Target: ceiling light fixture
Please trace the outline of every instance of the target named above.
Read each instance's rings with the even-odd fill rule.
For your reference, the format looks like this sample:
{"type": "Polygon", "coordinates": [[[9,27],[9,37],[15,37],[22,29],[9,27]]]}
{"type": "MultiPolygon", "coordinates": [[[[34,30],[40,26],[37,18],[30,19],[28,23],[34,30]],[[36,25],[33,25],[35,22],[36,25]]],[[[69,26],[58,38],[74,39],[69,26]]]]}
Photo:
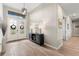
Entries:
{"type": "Polygon", "coordinates": [[[22,14],[25,15],[27,14],[27,9],[25,7],[25,2],[22,9],[22,14]]]}
{"type": "Polygon", "coordinates": [[[76,15],[76,13],[72,13],[74,14],[71,16],[75,17],[76,15]]]}

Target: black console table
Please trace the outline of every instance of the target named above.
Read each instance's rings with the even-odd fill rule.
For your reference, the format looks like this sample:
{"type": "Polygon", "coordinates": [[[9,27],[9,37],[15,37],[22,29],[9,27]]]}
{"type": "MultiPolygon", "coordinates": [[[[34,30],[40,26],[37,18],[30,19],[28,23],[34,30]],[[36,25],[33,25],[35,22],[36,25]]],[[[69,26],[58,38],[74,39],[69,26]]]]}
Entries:
{"type": "Polygon", "coordinates": [[[37,34],[32,33],[31,35],[30,33],[31,42],[32,40],[35,44],[36,43],[40,45],[44,45],[44,34],[37,34]]]}

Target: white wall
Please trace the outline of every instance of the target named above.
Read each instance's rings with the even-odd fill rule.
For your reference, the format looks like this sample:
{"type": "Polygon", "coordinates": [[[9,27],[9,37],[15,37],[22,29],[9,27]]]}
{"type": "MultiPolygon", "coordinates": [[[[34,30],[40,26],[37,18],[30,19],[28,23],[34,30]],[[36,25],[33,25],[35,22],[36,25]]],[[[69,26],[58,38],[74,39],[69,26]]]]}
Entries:
{"type": "Polygon", "coordinates": [[[2,23],[1,23],[3,19],[3,6],[1,2],[0,4],[0,51],[1,53],[2,45],[2,40],[3,36],[1,26],[2,23]]]}
{"type": "Polygon", "coordinates": [[[62,46],[63,44],[63,10],[61,6],[59,5],[57,5],[57,36],[58,34],[57,38],[59,41],[62,46]],[[61,25],[58,23],[61,22],[61,25]]]}
{"type": "Polygon", "coordinates": [[[73,28],[71,29],[73,29],[72,34],[73,32],[73,36],[79,36],[79,27],[77,28],[74,26],[79,26],[79,22],[73,22],[72,24],[73,28]]]}
{"type": "Polygon", "coordinates": [[[23,6],[23,3],[5,3],[3,4],[12,8],[16,8],[15,9],[21,10],[23,6]]]}
{"type": "MultiPolygon", "coordinates": [[[[58,32],[57,31],[58,30],[58,25],[57,24],[58,21],[57,21],[57,5],[56,4],[45,4],[46,5],[40,6],[34,11],[30,13],[30,30],[32,27],[33,31],[35,31],[34,26],[35,26],[35,24],[37,24],[39,28],[40,27],[42,29],[42,33],[44,33],[45,36],[45,43],[51,45],[53,48],[58,49],[63,42],[62,42],[62,37],[61,38],[57,37],[59,34],[57,34],[58,32]],[[40,8],[39,7],[40,7],[40,8]]],[[[60,33],[61,34],[61,33],[60,33]]],[[[61,36],[62,36],[62,35],[61,36]]]]}
{"type": "Polygon", "coordinates": [[[72,21],[70,17],[68,16],[66,19],[66,40],[69,40],[72,36],[72,21]]]}
{"type": "Polygon", "coordinates": [[[3,5],[4,4],[0,3],[0,19],[3,20],[3,5]]]}
{"type": "Polygon", "coordinates": [[[2,49],[2,41],[3,37],[2,30],[0,27],[0,53],[2,49]]]}

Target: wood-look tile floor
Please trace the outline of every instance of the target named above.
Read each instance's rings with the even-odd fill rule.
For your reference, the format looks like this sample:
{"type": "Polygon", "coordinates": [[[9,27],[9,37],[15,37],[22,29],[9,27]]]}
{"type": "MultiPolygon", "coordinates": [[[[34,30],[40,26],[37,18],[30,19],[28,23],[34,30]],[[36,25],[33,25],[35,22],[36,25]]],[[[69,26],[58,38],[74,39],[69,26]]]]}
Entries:
{"type": "Polygon", "coordinates": [[[65,42],[64,41],[64,46],[59,49],[60,50],[55,50],[50,48],[46,46],[40,46],[34,43],[29,40],[25,39],[27,40],[22,40],[14,42],[7,43],[6,47],[6,51],[4,55],[5,56],[64,56],[62,55],[67,56],[79,56],[79,37],[72,37],[71,39],[65,42]]]}
{"type": "Polygon", "coordinates": [[[62,48],[58,50],[61,54],[68,56],[79,56],[79,37],[72,37],[71,39],[65,42],[64,43],[63,47],[62,48]]]}
{"type": "Polygon", "coordinates": [[[4,56],[47,56],[50,55],[48,56],[54,55],[58,55],[56,56],[63,55],[57,52],[57,51],[45,48],[34,43],[29,40],[25,39],[27,40],[16,41],[16,42],[7,43],[6,50],[6,54],[5,52],[4,56]]]}

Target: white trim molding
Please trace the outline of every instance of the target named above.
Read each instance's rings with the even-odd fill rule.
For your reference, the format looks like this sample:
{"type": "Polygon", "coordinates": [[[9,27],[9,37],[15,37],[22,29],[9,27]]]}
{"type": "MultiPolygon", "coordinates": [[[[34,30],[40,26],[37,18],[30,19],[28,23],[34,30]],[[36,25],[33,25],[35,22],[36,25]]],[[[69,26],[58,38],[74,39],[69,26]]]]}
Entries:
{"type": "Polygon", "coordinates": [[[45,44],[45,45],[53,49],[57,49],[56,50],[60,49],[63,45],[63,43],[60,44],[58,48],[53,46],[46,43],[45,44]]]}

